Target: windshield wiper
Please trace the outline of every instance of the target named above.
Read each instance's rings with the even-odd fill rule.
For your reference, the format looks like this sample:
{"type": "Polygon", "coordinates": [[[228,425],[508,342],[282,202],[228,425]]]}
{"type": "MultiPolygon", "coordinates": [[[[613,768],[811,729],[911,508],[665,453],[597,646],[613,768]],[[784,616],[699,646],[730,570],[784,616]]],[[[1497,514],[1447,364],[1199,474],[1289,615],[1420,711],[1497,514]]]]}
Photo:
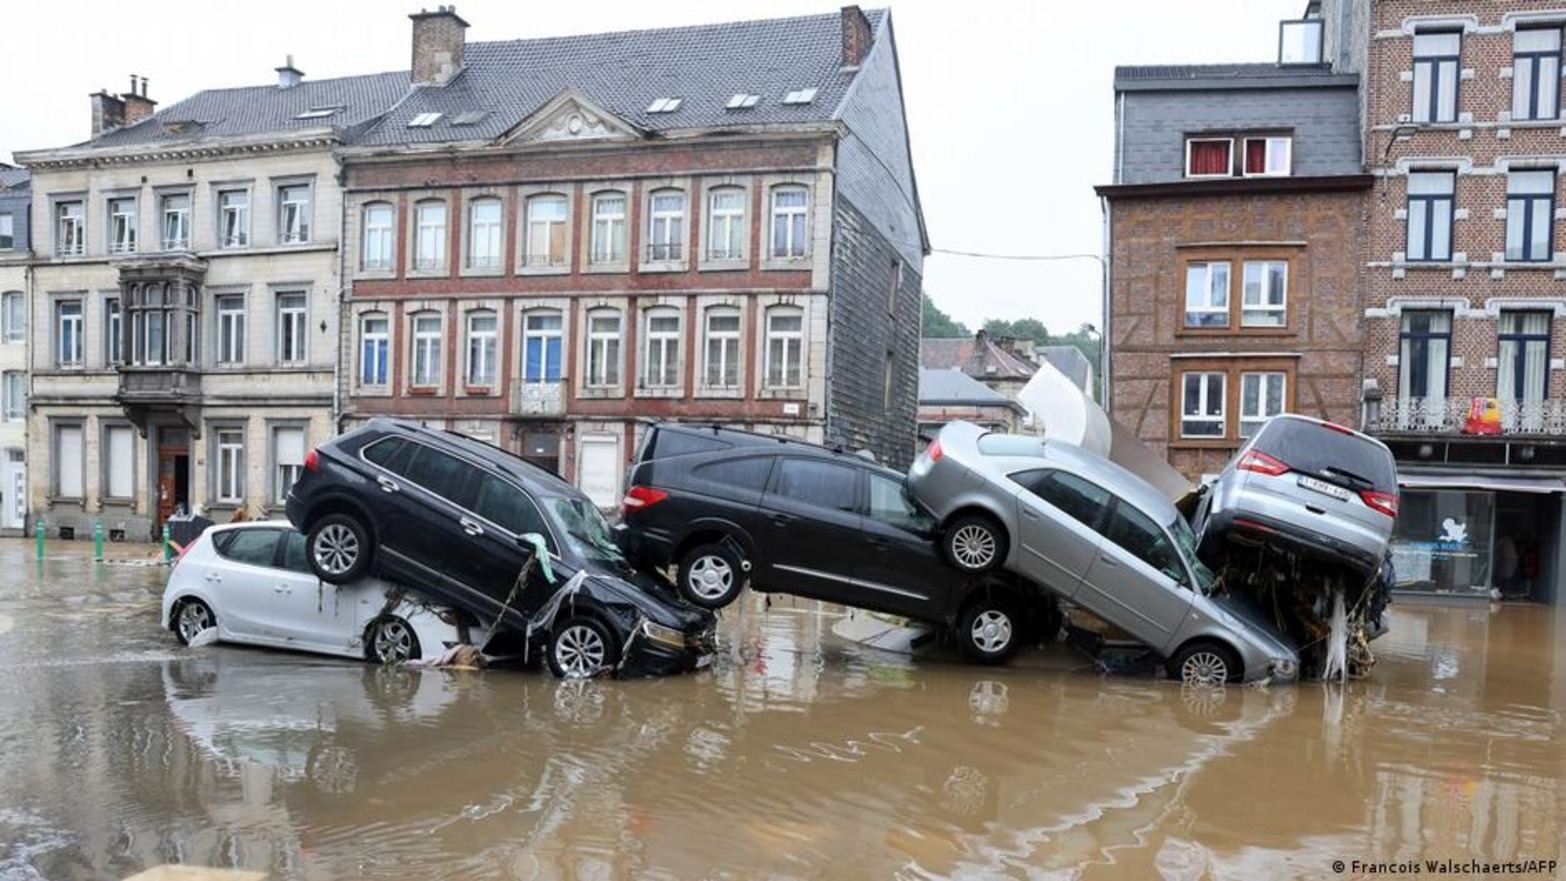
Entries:
{"type": "Polygon", "coordinates": [[[1365,487],[1373,487],[1375,482],[1352,471],[1335,466],[1329,465],[1322,468],[1321,471],[1339,475],[1360,486],[1365,487]]]}

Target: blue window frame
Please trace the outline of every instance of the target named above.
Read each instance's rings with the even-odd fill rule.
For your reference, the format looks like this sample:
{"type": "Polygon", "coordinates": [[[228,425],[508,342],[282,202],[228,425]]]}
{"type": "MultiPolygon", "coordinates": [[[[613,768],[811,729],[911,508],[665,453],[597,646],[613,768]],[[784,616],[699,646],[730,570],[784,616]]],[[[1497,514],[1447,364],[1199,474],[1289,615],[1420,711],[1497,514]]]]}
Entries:
{"type": "Polygon", "coordinates": [[[535,383],[558,383],[561,378],[562,333],[562,317],[559,311],[532,311],[524,317],[524,382],[535,383]]]}
{"type": "Polygon", "coordinates": [[[1455,181],[1455,171],[1414,171],[1407,174],[1407,234],[1405,252],[1407,261],[1450,261],[1452,257],[1452,227],[1455,181]]]}

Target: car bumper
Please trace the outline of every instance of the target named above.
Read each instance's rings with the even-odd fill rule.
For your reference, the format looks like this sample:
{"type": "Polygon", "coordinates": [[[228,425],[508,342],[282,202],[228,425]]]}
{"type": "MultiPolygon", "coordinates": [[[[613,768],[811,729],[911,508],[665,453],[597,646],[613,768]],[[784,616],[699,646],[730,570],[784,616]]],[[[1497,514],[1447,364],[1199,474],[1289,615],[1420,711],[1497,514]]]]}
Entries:
{"type": "Polygon", "coordinates": [[[634,565],[640,568],[661,568],[671,564],[674,548],[672,540],[666,537],[653,534],[620,521],[612,527],[615,542],[627,559],[634,565]]]}
{"type": "Polygon", "coordinates": [[[1385,549],[1370,550],[1315,531],[1309,530],[1265,516],[1241,511],[1227,510],[1212,514],[1204,529],[1205,536],[1220,537],[1226,540],[1238,540],[1282,546],[1289,550],[1309,556],[1345,562],[1367,577],[1379,571],[1385,549]]]}
{"type": "Polygon", "coordinates": [[[618,673],[623,678],[639,678],[682,674],[707,667],[715,656],[716,644],[712,629],[685,635],[685,642],[681,645],[649,637],[639,626],[626,645],[618,673]]]}

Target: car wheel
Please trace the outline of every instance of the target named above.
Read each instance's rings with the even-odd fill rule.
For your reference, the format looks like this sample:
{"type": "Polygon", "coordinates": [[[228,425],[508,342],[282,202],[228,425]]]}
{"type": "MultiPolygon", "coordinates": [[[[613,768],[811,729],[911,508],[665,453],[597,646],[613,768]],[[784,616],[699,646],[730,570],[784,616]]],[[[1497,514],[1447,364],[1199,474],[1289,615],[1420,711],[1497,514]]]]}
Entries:
{"type": "Polygon", "coordinates": [[[366,653],[369,661],[386,665],[404,663],[421,658],[421,648],[416,635],[411,627],[404,619],[394,616],[385,616],[371,623],[366,634],[366,653]]]}
{"type": "Polygon", "coordinates": [[[960,570],[971,573],[981,573],[993,570],[1005,560],[1007,551],[1007,540],[1003,530],[991,517],[980,515],[969,515],[956,519],[946,530],[943,543],[947,558],[960,570]]]}
{"type": "Polygon", "coordinates": [[[195,599],[187,599],[180,602],[175,614],[175,633],[181,645],[189,645],[202,631],[216,626],[216,619],[210,608],[202,601],[195,599]]]}
{"type": "Polygon", "coordinates": [[[555,676],[564,679],[578,679],[589,678],[602,672],[614,669],[618,660],[618,648],[607,627],[595,618],[584,616],[575,616],[561,623],[551,636],[546,653],[548,664],[555,676]]]}
{"type": "Polygon", "coordinates": [[[1169,676],[1188,686],[1217,687],[1240,678],[1242,671],[1239,661],[1231,650],[1217,643],[1203,641],[1185,646],[1167,661],[1166,668],[1169,676]]]}
{"type": "Polygon", "coordinates": [[[341,584],[352,582],[367,572],[371,554],[371,542],[368,529],[355,517],[343,513],[324,516],[311,527],[307,543],[309,563],[315,575],[323,581],[341,584]]]}
{"type": "Polygon", "coordinates": [[[1008,606],[998,600],[980,599],[966,608],[957,623],[956,636],[965,655],[980,663],[993,664],[1003,663],[1014,654],[1020,643],[1020,622],[1008,606]]]}
{"type": "Polygon", "coordinates": [[[705,609],[720,609],[732,603],[744,587],[744,578],[740,559],[731,549],[719,544],[705,544],[692,549],[681,561],[677,575],[679,593],[689,602],[705,609]]]}

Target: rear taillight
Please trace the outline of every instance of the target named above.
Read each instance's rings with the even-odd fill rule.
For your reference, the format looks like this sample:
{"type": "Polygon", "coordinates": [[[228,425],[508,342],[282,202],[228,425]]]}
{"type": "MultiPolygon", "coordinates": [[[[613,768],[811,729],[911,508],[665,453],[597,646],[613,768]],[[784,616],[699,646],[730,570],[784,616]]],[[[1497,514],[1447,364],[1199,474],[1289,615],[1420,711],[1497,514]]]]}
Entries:
{"type": "Polygon", "coordinates": [[[632,512],[642,510],[664,500],[668,497],[668,492],[658,489],[639,485],[630,487],[622,502],[622,513],[628,514],[632,512]]]}
{"type": "Polygon", "coordinates": [[[1252,450],[1246,452],[1236,464],[1237,469],[1272,476],[1278,476],[1286,473],[1291,470],[1287,464],[1278,459],[1260,451],[1252,450]]]}
{"type": "Polygon", "coordinates": [[[943,456],[943,450],[939,440],[937,439],[932,441],[927,449],[926,454],[931,462],[938,462],[943,456]]]}
{"type": "Polygon", "coordinates": [[[1388,493],[1372,490],[1361,490],[1360,495],[1364,503],[1370,508],[1395,519],[1398,511],[1398,496],[1392,493],[1388,493]]]}
{"type": "Polygon", "coordinates": [[[312,449],[307,454],[304,460],[304,468],[311,473],[317,473],[319,470],[319,454],[317,449],[312,449]]]}

